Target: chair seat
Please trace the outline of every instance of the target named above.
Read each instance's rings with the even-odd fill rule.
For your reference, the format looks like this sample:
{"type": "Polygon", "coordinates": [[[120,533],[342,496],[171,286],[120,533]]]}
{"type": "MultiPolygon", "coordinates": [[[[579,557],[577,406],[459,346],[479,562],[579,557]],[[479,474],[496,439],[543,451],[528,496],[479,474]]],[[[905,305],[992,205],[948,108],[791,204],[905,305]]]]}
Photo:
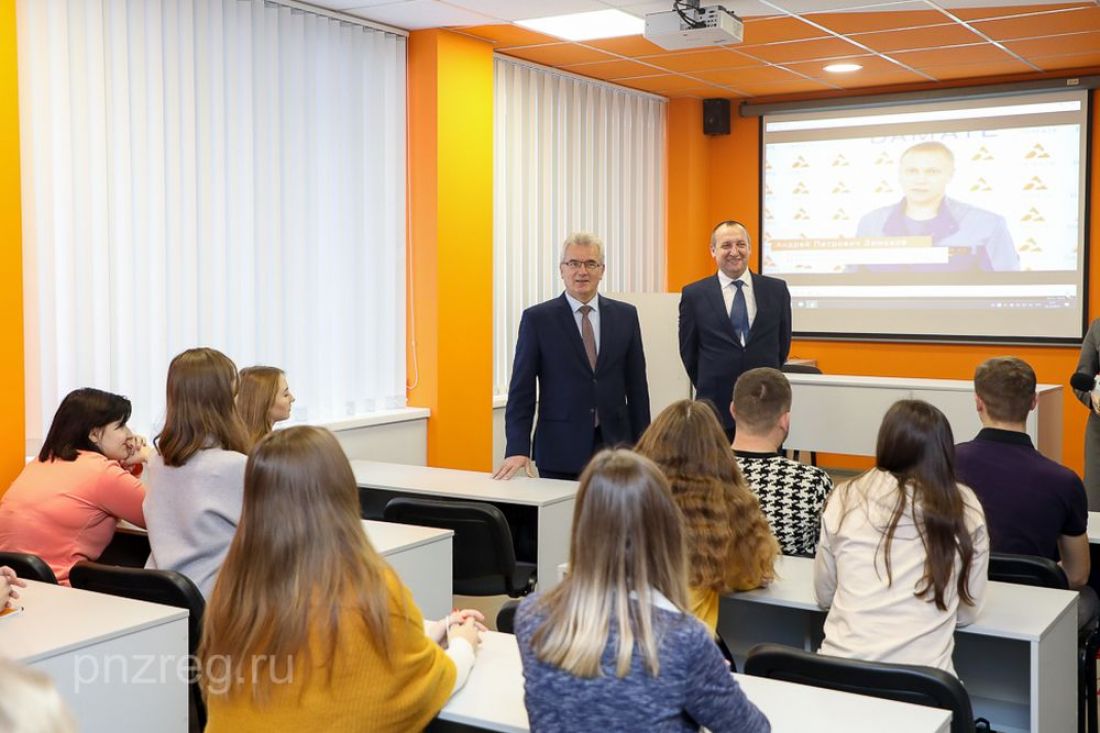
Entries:
{"type": "Polygon", "coordinates": [[[517,562],[512,582],[514,593],[508,593],[503,577],[495,575],[458,579],[454,579],[453,592],[458,595],[479,596],[507,595],[516,598],[526,595],[533,590],[536,580],[537,565],[530,563],[517,562]]]}

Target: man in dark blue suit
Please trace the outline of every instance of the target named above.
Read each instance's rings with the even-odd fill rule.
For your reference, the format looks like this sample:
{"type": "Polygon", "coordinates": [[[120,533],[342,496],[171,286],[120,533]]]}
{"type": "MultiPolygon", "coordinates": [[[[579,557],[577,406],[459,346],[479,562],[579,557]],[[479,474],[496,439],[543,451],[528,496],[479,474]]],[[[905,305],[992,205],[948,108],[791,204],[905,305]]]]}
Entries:
{"type": "Polygon", "coordinates": [[[564,245],[559,270],[566,289],[561,296],[526,309],[521,319],[505,416],[507,444],[504,462],[493,477],[507,480],[522,469],[530,474],[531,438],[538,383],[538,419],[534,437],[534,459],[541,477],[575,480],[594,453],[604,445],[634,444],[650,421],[646,367],[637,312],[635,306],[599,296],[597,290],[605,268],[602,244],[596,236],[584,233],[571,235],[564,245]]]}
{"type": "Polygon", "coordinates": [[[784,281],[749,272],[747,268],[752,241],[744,225],[732,220],[718,224],[711,234],[710,251],[718,267],[718,273],[683,287],[679,312],[679,337],[681,358],[699,399],[709,399],[718,410],[728,437],[732,441],[735,427],[730,408],[734,384],[742,372],[759,367],[780,368],[788,357],[791,340],[791,304],[789,291],[784,281]]]}

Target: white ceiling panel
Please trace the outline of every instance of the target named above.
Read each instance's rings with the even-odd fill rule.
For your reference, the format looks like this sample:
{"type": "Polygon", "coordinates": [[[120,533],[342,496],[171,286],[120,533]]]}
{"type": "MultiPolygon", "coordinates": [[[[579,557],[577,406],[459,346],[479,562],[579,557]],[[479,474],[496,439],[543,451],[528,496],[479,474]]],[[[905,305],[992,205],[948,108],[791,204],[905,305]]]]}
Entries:
{"type": "Polygon", "coordinates": [[[337,11],[346,12],[351,9],[358,8],[369,7],[388,4],[395,4],[407,2],[407,0],[325,0],[322,2],[311,2],[310,4],[327,9],[337,11]]]}
{"type": "Polygon", "coordinates": [[[608,5],[598,0],[554,0],[550,2],[543,0],[442,0],[447,3],[459,7],[495,17],[505,21],[521,20],[573,13],[607,10],[608,5]]]}
{"type": "Polygon", "coordinates": [[[455,26],[490,24],[500,22],[498,18],[434,0],[408,0],[404,2],[372,6],[363,6],[348,9],[344,12],[370,20],[410,30],[455,26]]]}

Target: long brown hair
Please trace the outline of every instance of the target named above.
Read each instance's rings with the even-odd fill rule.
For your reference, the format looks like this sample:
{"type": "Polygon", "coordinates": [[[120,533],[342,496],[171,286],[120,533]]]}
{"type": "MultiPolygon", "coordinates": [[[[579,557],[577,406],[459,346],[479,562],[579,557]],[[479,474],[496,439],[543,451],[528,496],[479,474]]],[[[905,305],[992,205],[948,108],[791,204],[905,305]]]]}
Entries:
{"type": "Polygon", "coordinates": [[[237,369],[233,362],[221,352],[211,348],[202,347],[187,350],[176,356],[170,363],[167,380],[167,396],[165,425],[154,441],[165,465],[178,467],[184,465],[197,452],[212,445],[226,450],[246,453],[249,446],[246,430],[234,402],[237,382],[237,369]]]}
{"type": "Polygon", "coordinates": [[[893,475],[898,481],[897,499],[881,541],[888,581],[892,582],[890,549],[899,522],[911,501],[916,528],[926,551],[923,577],[915,590],[916,596],[927,597],[930,593],[937,609],[946,610],[944,594],[954,572],[956,555],[962,560],[956,583],[960,599],[970,605],[975,604],[968,585],[969,570],[974,556],[973,542],[965,521],[966,505],[957,483],[954,467],[954,441],[949,421],[938,408],[921,400],[900,400],[887,411],[879,430],[876,449],[876,467],[893,475]]]}
{"type": "Polygon", "coordinates": [[[242,369],[239,374],[240,381],[237,402],[238,410],[248,432],[250,443],[255,443],[272,431],[273,423],[270,417],[270,411],[278,395],[280,377],[284,377],[284,372],[278,368],[267,366],[255,366],[242,369]]]}
{"type": "Polygon", "coordinates": [[[356,482],[350,464],[334,435],[321,427],[297,426],[269,434],[253,450],[246,465],[243,505],[240,522],[206,609],[200,654],[204,670],[211,659],[229,660],[227,688],[204,684],[207,694],[232,696],[250,688],[253,701],[264,702],[273,684],[271,675],[256,674],[255,659],[275,663],[291,658],[296,682],[300,674],[308,675],[315,666],[326,665],[331,683],[332,660],[341,636],[341,620],[350,606],[384,659],[391,659],[387,631],[388,598],[384,561],[369,542],[362,527],[356,482]],[[311,659],[310,638],[318,638],[324,654],[320,660],[311,659]]]}
{"type": "Polygon", "coordinates": [[[637,450],[659,466],[669,481],[674,498],[684,517],[690,561],[690,585],[694,588],[707,588],[723,592],[756,588],[774,577],[774,565],[780,549],[757,498],[745,481],[713,408],[705,403],[682,400],[670,405],[658,415],[640,439],[637,450]]]}
{"type": "Polygon", "coordinates": [[[681,610],[687,609],[686,569],[681,517],[664,476],[653,462],[626,449],[600,452],[582,473],[574,511],[569,576],[539,600],[547,618],[532,635],[532,647],[539,659],[580,677],[591,678],[601,675],[601,660],[608,641],[612,618],[616,622],[619,637],[616,658],[616,676],[623,677],[629,672],[635,647],[639,649],[648,671],[655,677],[659,672],[658,641],[653,622],[653,591],[658,591],[681,610]]]}

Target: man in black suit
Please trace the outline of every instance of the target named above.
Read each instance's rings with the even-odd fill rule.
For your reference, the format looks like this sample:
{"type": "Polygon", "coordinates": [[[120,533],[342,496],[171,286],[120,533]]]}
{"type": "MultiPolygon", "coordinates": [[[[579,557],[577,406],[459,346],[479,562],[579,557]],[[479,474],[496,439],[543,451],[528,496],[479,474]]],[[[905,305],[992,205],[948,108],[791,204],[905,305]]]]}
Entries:
{"type": "Polygon", "coordinates": [[[597,295],[598,286],[605,270],[602,243],[595,235],[582,233],[571,235],[564,244],[559,269],[566,290],[560,297],[526,308],[521,319],[505,416],[507,443],[504,461],[493,477],[507,480],[523,468],[530,475],[531,435],[538,383],[538,419],[534,439],[534,458],[542,477],[575,480],[594,453],[604,445],[634,444],[650,421],[646,368],[636,307],[597,295]]]}
{"type": "Polygon", "coordinates": [[[747,268],[752,241],[744,224],[730,220],[718,224],[711,234],[710,251],[718,266],[718,273],[683,287],[679,312],[679,337],[681,358],[699,399],[709,399],[716,407],[728,436],[732,442],[735,426],[729,408],[734,385],[740,374],[752,368],[765,367],[779,368],[786,362],[791,342],[791,304],[789,292],[785,281],[749,272],[747,268]]]}

